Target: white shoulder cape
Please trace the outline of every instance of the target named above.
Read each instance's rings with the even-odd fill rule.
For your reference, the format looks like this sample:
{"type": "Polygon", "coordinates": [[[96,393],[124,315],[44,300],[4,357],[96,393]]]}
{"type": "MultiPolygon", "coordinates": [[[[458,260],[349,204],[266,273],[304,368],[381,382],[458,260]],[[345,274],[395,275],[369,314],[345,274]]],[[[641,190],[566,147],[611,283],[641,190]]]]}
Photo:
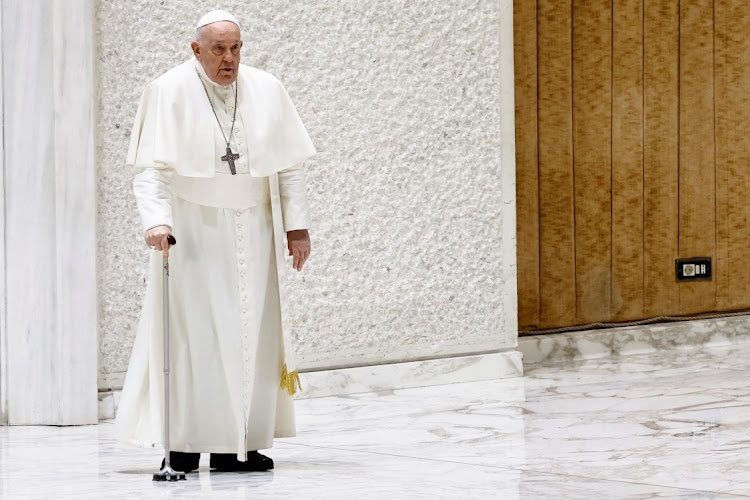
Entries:
{"type": "MultiPolygon", "coordinates": [[[[157,167],[161,164],[174,168],[178,175],[190,177],[213,177],[215,173],[215,117],[195,67],[196,62],[193,58],[170,70],[149,84],[142,95],[136,115],[126,161],[127,165],[139,168],[157,167]]],[[[249,150],[249,173],[256,177],[267,176],[302,162],[315,154],[316,150],[293,104],[281,82],[270,73],[240,64],[238,79],[238,108],[245,126],[249,150]]]]}

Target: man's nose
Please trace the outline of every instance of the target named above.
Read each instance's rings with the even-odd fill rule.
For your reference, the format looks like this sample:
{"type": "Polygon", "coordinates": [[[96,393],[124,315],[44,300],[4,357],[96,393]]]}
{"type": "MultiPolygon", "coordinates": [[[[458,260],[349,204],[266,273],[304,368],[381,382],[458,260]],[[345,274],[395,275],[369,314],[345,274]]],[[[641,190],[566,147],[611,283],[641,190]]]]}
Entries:
{"type": "Polygon", "coordinates": [[[227,51],[223,58],[223,62],[230,64],[233,62],[233,55],[231,51],[227,51]]]}

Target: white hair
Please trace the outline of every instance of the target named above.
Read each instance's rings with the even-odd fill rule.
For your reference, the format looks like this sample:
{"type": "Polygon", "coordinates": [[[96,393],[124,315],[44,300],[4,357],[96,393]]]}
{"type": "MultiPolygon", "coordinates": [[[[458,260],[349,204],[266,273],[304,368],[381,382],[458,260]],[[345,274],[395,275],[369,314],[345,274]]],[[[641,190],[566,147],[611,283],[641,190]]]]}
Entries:
{"type": "Polygon", "coordinates": [[[205,25],[197,28],[196,31],[195,40],[199,45],[203,45],[203,41],[205,32],[205,25]]]}

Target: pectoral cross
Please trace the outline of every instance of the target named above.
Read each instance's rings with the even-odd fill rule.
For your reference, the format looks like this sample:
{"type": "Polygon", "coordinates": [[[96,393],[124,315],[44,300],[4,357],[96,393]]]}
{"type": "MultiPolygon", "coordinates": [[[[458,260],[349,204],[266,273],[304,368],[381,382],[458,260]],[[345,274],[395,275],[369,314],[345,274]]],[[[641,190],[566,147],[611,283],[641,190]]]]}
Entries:
{"type": "Polygon", "coordinates": [[[241,156],[237,153],[232,153],[231,148],[227,146],[226,151],[226,155],[221,157],[221,161],[228,161],[230,169],[232,175],[236,175],[236,172],[234,160],[238,159],[241,156]]]}

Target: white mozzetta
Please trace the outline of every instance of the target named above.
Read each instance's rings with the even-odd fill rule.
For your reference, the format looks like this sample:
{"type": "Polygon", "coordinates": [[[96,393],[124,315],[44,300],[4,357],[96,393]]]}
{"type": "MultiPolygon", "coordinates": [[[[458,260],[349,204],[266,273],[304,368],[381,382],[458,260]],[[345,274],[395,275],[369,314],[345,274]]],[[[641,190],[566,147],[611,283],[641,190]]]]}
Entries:
{"type": "Polygon", "coordinates": [[[68,2],[2,2],[4,50],[3,67],[5,150],[5,184],[7,311],[7,353],[8,419],[10,424],[88,424],[97,422],[96,269],[93,85],[93,12],[90,0],[76,0],[68,2]],[[14,50],[8,50],[8,41],[13,41],[14,50]]]}

